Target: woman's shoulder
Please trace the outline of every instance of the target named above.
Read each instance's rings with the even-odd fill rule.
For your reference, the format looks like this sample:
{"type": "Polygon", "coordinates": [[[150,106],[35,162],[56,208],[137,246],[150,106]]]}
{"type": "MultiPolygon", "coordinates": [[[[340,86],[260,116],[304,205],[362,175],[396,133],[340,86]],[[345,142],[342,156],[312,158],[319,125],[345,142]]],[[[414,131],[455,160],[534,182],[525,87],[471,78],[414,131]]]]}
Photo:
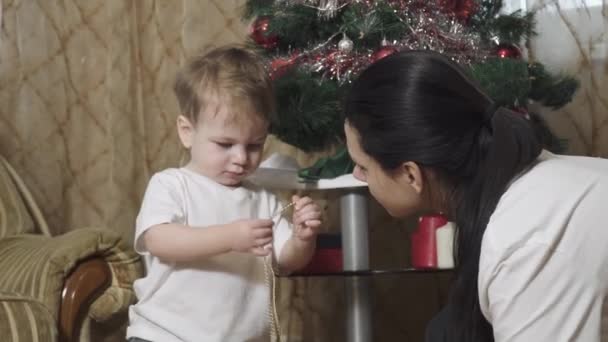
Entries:
{"type": "Polygon", "coordinates": [[[564,231],[574,224],[571,218],[574,212],[582,208],[593,211],[602,212],[608,222],[608,213],[604,214],[603,203],[596,198],[608,198],[608,160],[597,158],[558,155],[543,151],[535,164],[516,179],[502,196],[488,223],[483,240],[485,247],[503,251],[510,250],[522,245],[533,243],[554,246],[562,242],[564,231]]]}
{"type": "Polygon", "coordinates": [[[581,156],[571,156],[554,154],[543,150],[534,164],[515,179],[507,189],[500,202],[507,202],[515,196],[517,202],[535,200],[542,198],[557,200],[569,194],[575,194],[582,191],[586,185],[602,185],[608,183],[608,159],[596,158],[581,156]],[[557,193],[561,196],[553,196],[557,193]]]}
{"type": "Polygon", "coordinates": [[[539,157],[537,162],[531,170],[533,170],[544,175],[549,174],[556,178],[564,175],[569,176],[576,175],[574,176],[596,175],[600,177],[608,177],[608,159],[586,156],[566,155],[554,154],[548,151],[544,150],[539,157]]]}

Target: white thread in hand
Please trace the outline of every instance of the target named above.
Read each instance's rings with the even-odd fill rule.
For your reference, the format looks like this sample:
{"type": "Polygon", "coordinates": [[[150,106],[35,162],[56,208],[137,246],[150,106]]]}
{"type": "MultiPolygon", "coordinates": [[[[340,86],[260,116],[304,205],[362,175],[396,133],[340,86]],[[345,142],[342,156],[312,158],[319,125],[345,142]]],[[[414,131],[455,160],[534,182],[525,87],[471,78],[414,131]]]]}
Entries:
{"type": "MultiPolygon", "coordinates": [[[[281,338],[281,334],[276,305],[276,273],[272,265],[273,252],[272,249],[273,247],[271,242],[263,247],[266,250],[271,250],[268,256],[264,257],[264,266],[266,283],[271,289],[271,301],[268,314],[271,325],[271,341],[273,334],[275,337],[275,341],[280,342],[281,338]]],[[[285,206],[276,214],[272,217],[272,221],[277,224],[279,220],[287,209],[295,205],[295,202],[291,202],[285,206]]]]}

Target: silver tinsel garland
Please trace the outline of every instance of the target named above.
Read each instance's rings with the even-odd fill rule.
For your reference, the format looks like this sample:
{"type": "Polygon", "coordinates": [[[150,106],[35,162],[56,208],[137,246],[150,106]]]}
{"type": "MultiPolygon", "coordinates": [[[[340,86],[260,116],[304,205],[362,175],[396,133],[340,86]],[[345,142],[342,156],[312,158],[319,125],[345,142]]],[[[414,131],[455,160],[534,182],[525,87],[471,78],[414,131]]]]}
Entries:
{"type": "MultiPolygon", "coordinates": [[[[349,82],[363,69],[375,61],[375,53],[380,49],[390,47],[392,51],[411,50],[432,50],[448,56],[458,63],[467,64],[484,60],[487,56],[487,52],[480,48],[480,38],[479,34],[468,29],[451,13],[447,12],[438,2],[417,0],[404,1],[386,0],[397,16],[407,29],[402,38],[394,41],[383,39],[377,43],[377,49],[362,49],[342,32],[336,32],[327,40],[321,43],[312,44],[309,48],[292,55],[293,60],[298,61],[299,66],[320,74],[325,78],[334,79],[340,83],[349,82]]],[[[346,6],[356,3],[365,5],[369,7],[369,12],[362,20],[364,25],[381,25],[381,20],[375,15],[375,8],[377,1],[360,0],[279,0],[285,6],[299,4],[316,8],[319,12],[319,17],[325,19],[332,18],[346,6]]]]}

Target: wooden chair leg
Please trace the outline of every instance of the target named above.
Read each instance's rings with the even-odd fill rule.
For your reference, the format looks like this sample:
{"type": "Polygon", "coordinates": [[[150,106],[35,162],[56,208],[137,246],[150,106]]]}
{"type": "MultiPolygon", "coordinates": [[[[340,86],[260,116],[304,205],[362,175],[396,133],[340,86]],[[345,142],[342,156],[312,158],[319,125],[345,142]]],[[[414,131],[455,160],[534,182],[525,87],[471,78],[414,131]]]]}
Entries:
{"type": "Polygon", "coordinates": [[[65,342],[76,342],[79,338],[82,325],[86,314],[91,303],[105,291],[111,285],[111,272],[108,265],[102,258],[96,257],[79,263],[70,275],[67,277],[63,287],[59,315],[59,327],[60,341],[65,342]]]}

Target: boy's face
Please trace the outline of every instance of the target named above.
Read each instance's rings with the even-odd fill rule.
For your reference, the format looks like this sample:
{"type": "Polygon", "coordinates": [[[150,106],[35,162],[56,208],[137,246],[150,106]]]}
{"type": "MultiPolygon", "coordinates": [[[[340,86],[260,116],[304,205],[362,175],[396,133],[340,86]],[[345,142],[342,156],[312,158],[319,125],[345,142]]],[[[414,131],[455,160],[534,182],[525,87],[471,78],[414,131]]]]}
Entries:
{"type": "Polygon", "coordinates": [[[257,115],[242,113],[236,114],[228,112],[227,106],[220,105],[219,107],[212,106],[205,111],[201,111],[197,123],[193,123],[183,115],[178,118],[178,133],[183,145],[190,149],[191,159],[187,167],[225,186],[239,186],[242,180],[253,172],[259,166],[268,129],[268,123],[257,115]],[[240,117],[235,119],[235,115],[240,117]]]}

